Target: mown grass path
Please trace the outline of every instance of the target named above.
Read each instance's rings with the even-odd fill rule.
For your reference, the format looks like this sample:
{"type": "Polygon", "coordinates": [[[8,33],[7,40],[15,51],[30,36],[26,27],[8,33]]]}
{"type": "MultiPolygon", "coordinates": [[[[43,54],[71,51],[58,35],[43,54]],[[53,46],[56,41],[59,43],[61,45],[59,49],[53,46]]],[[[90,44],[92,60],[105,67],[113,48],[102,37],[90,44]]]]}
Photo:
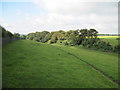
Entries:
{"type": "Polygon", "coordinates": [[[115,80],[118,81],[118,56],[119,58],[118,54],[110,53],[106,52],[102,52],[88,49],[86,49],[79,47],[71,47],[59,45],[56,47],[60,46],[58,47],[65,51],[69,52],[75,55],[79,58],[96,67],[101,70],[107,74],[115,80]]]}
{"type": "MultiPolygon", "coordinates": [[[[16,88],[117,88],[117,84],[110,80],[102,74],[98,72],[85,63],[81,61],[77,58],[73,56],[68,53],[61,50],[62,49],[66,50],[71,53],[73,53],[79,57],[84,57],[85,60],[89,60],[91,58],[86,59],[82,53],[78,55],[79,50],[78,48],[76,52],[76,48],[66,47],[62,46],[61,49],[57,49],[56,46],[52,45],[44,44],[28,40],[18,40],[20,41],[16,41],[7,45],[3,48],[3,87],[16,88]]],[[[111,66],[111,67],[115,69],[116,69],[116,65],[115,67],[113,63],[111,66]]],[[[103,64],[103,63],[98,60],[99,65],[103,64]]],[[[113,77],[117,76],[118,75],[113,75],[113,77]]],[[[111,71],[111,72],[115,72],[116,71],[111,71]]],[[[83,52],[87,52],[86,50],[83,52]]],[[[107,70],[107,69],[104,70],[106,70],[105,73],[107,70]]],[[[108,68],[109,73],[109,70],[108,68]]]]}
{"type": "MultiPolygon", "coordinates": [[[[90,66],[90,67],[94,69],[105,76],[118,85],[120,85],[120,82],[119,84],[118,80],[116,80],[111,76],[110,76],[106,73],[100,69],[96,67],[96,66],[91,64],[88,62],[84,60],[72,53],[66,51],[62,49],[61,50],[69,54],[70,55],[71,55],[85,63],[90,66]]],[[[59,47],[59,49],[60,49],[60,48],[59,47]]]]}

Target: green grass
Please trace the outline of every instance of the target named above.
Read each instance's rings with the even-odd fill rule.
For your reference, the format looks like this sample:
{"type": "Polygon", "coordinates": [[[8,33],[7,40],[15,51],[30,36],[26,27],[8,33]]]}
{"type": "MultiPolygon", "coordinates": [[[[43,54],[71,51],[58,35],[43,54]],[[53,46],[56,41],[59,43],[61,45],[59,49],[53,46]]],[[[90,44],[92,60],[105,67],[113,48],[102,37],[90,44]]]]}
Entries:
{"type": "Polygon", "coordinates": [[[89,63],[95,66],[101,70],[105,72],[110,76],[111,76],[116,80],[118,80],[118,55],[113,53],[108,53],[100,51],[98,51],[87,49],[80,47],[70,47],[70,45],[68,49],[68,46],[64,46],[60,45],[62,46],[58,46],[65,51],[70,52],[77,56],[81,59],[88,62],[89,63]]]}
{"type": "Polygon", "coordinates": [[[120,41],[120,40],[118,40],[115,38],[101,38],[102,41],[108,42],[113,46],[114,46],[118,45],[118,41],[120,41]]]}
{"type": "Polygon", "coordinates": [[[117,71],[118,66],[117,65],[118,62],[117,55],[113,54],[109,54],[80,48],[74,47],[70,47],[54,45],[44,44],[28,40],[20,40],[11,43],[7,45],[3,48],[3,87],[10,88],[117,88],[117,85],[102,74],[92,68],[88,65],[77,58],[69,54],[68,52],[72,53],[83,59],[88,62],[94,65],[102,70],[107,73],[114,78],[117,79],[118,72],[117,71]]]}
{"type": "Polygon", "coordinates": [[[0,90],[2,87],[2,47],[0,43],[0,90]]]}

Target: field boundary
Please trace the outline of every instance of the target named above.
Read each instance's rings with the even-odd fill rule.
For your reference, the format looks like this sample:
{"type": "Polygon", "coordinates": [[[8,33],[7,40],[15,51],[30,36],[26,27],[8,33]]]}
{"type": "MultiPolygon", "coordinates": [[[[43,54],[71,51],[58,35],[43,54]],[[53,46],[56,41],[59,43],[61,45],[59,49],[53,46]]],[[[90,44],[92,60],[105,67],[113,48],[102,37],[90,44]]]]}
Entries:
{"type": "Polygon", "coordinates": [[[120,82],[117,81],[119,80],[112,79],[114,78],[110,76],[106,73],[101,70],[95,66],[91,64],[86,61],[85,61],[79,57],[75,55],[72,53],[66,51],[58,47],[55,47],[61,50],[74,57],[80,60],[85,63],[91,67],[95,70],[103,75],[113,82],[120,86],[120,82]]]}

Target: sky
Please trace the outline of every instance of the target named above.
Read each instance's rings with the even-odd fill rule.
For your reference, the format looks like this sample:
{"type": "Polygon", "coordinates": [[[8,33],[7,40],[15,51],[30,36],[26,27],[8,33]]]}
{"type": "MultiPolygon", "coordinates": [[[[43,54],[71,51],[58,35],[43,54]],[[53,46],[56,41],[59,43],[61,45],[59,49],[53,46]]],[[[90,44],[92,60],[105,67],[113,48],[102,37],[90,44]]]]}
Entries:
{"type": "Polygon", "coordinates": [[[13,33],[27,34],[33,32],[40,31],[38,32],[46,30],[51,32],[52,31],[64,30],[64,31],[80,29],[89,29],[93,28],[97,30],[100,33],[106,34],[106,33],[110,34],[114,34],[118,33],[118,0],[105,0],[107,1],[103,0],[99,1],[100,0],[95,1],[91,0],[89,2],[86,0],[41,0],[4,0],[0,1],[0,25],[1,25],[13,33]]]}

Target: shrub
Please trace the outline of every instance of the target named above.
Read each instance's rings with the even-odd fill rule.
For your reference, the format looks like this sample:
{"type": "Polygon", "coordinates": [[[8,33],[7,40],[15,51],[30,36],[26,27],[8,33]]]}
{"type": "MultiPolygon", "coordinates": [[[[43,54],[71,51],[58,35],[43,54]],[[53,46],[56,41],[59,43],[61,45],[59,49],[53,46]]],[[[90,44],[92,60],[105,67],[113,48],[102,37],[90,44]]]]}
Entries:
{"type": "Polygon", "coordinates": [[[109,42],[105,42],[100,40],[96,38],[93,38],[89,39],[85,39],[82,43],[82,44],[84,47],[98,49],[103,51],[107,51],[111,52],[113,49],[112,45],[109,44],[109,42]]]}
{"type": "MultiPolygon", "coordinates": [[[[34,40],[38,42],[40,42],[40,41],[39,37],[34,37],[36,38],[31,38],[34,40]]],[[[30,37],[29,39],[31,40],[30,37]]]]}
{"type": "Polygon", "coordinates": [[[72,38],[71,41],[71,45],[75,46],[76,45],[80,45],[81,44],[83,39],[82,39],[79,37],[74,37],[76,38],[72,38]]]}
{"type": "Polygon", "coordinates": [[[49,44],[52,44],[57,42],[57,40],[51,39],[50,41],[49,39],[49,44]]]}
{"type": "Polygon", "coordinates": [[[115,46],[113,51],[120,54],[120,44],[119,44],[115,46]]]}
{"type": "Polygon", "coordinates": [[[90,48],[94,46],[94,44],[98,42],[100,40],[96,38],[90,38],[88,39],[84,39],[84,41],[82,41],[82,45],[87,47],[90,48]]]}
{"type": "Polygon", "coordinates": [[[63,40],[58,40],[57,42],[58,44],[62,44],[63,40]]]}
{"type": "Polygon", "coordinates": [[[116,38],[116,40],[120,40],[120,38],[116,38]]]}
{"type": "Polygon", "coordinates": [[[65,40],[61,43],[64,45],[69,45],[67,40],[65,40]]]}

